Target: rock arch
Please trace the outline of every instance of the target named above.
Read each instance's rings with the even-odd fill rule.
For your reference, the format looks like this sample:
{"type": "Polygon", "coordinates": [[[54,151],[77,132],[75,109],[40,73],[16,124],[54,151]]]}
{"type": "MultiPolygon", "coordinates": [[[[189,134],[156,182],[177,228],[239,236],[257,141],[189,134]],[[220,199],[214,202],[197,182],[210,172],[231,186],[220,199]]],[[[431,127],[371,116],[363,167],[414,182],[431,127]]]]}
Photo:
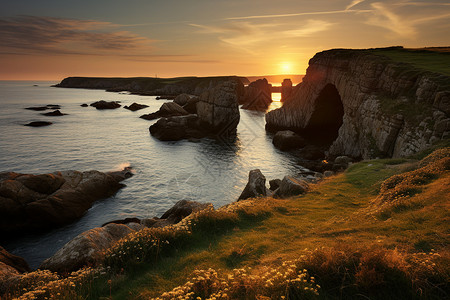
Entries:
{"type": "Polygon", "coordinates": [[[322,89],[314,103],[314,108],[310,118],[303,132],[303,135],[318,144],[326,144],[330,145],[338,136],[339,129],[343,123],[344,107],[339,93],[335,85],[329,83],[322,89]]]}

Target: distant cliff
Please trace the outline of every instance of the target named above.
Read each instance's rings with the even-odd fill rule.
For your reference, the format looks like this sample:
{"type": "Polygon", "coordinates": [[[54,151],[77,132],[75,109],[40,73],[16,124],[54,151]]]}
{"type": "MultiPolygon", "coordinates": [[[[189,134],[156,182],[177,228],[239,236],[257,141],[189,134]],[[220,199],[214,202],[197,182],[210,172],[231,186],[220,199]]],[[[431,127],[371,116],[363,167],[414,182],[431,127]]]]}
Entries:
{"type": "Polygon", "coordinates": [[[231,80],[248,84],[248,80],[244,77],[230,76],[222,76],[218,77],[189,77],[167,78],[151,78],[147,77],[125,78],[111,78],[89,77],[67,77],[54,87],[75,88],[100,89],[116,92],[127,91],[135,94],[146,95],[177,95],[183,93],[198,95],[222,82],[231,80]]]}
{"type": "MultiPolygon", "coordinates": [[[[271,131],[288,128],[315,139],[327,139],[330,145],[329,152],[330,156],[343,155],[365,158],[381,156],[396,157],[406,156],[425,149],[439,140],[450,138],[450,76],[445,72],[435,72],[394,59],[385,54],[392,53],[406,58],[412,52],[405,49],[387,49],[359,50],[336,49],[318,53],[310,60],[306,75],[301,83],[295,87],[291,96],[285,102],[282,108],[269,112],[266,116],[266,128],[271,131]]],[[[422,57],[426,65],[428,53],[414,53],[416,59],[422,57]]],[[[450,61],[450,55],[433,53],[432,55],[443,55],[444,61],[450,61]]]]}

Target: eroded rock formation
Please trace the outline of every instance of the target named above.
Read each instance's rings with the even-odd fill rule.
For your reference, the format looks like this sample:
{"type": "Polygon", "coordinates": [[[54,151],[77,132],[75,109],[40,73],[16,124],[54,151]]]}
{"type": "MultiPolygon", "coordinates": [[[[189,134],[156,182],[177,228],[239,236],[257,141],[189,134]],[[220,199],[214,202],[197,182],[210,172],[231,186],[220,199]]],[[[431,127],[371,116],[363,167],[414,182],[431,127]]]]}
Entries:
{"type": "Polygon", "coordinates": [[[290,129],[313,138],[318,138],[330,144],[329,156],[347,155],[352,157],[369,158],[380,156],[399,157],[410,155],[427,148],[436,141],[450,137],[450,91],[448,87],[449,77],[444,75],[417,69],[410,65],[394,61],[383,55],[382,51],[337,49],[322,52],[315,55],[310,61],[306,75],[301,83],[294,88],[291,97],[287,99],[282,108],[269,112],[266,116],[266,128],[271,131],[290,129]]]}
{"type": "Polygon", "coordinates": [[[245,96],[240,99],[240,104],[243,104],[242,108],[245,109],[265,111],[268,107],[272,101],[271,97],[272,89],[272,85],[268,83],[267,79],[259,79],[249,84],[245,89],[245,96]]]}

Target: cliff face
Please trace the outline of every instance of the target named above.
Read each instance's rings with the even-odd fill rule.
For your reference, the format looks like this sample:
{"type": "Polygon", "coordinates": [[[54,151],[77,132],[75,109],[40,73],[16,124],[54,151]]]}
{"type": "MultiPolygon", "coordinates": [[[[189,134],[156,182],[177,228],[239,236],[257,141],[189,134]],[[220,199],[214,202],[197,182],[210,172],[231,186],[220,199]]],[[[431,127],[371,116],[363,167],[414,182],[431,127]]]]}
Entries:
{"type": "Polygon", "coordinates": [[[396,62],[379,53],[368,50],[353,50],[337,49],[318,53],[310,60],[306,75],[301,83],[295,87],[290,97],[286,99],[282,108],[269,112],[266,116],[266,128],[273,131],[288,128],[310,136],[328,138],[331,145],[329,151],[330,156],[343,155],[366,158],[381,156],[398,157],[406,156],[425,149],[435,142],[445,138],[450,138],[450,77],[439,74],[417,69],[408,64],[396,62]]]}

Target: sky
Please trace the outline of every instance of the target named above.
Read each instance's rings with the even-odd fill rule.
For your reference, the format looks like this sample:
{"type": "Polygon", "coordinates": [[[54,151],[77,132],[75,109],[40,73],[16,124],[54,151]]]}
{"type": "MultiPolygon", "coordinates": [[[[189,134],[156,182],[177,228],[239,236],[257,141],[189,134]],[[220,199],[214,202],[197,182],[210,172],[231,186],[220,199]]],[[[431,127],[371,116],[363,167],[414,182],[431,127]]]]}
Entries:
{"type": "Polygon", "coordinates": [[[309,59],[317,52],[335,48],[369,48],[401,45],[407,47],[450,46],[450,1],[372,0],[146,0],[76,0],[0,0],[0,80],[59,80],[71,76],[128,77],[140,76],[153,77],[236,75],[242,76],[288,74],[305,74],[309,59]]]}

